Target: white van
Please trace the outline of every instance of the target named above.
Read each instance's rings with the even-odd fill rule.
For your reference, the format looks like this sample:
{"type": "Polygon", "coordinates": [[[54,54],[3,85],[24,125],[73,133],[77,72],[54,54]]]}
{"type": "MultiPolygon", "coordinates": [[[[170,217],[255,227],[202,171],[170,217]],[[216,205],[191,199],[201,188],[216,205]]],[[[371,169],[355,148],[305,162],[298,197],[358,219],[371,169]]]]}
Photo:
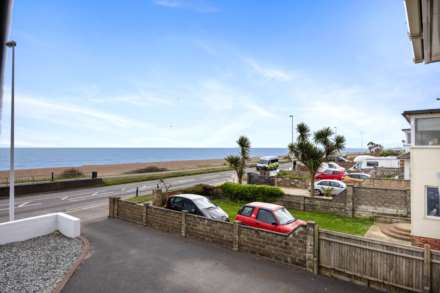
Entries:
{"type": "Polygon", "coordinates": [[[279,161],[278,157],[274,156],[263,156],[265,157],[261,157],[259,161],[256,165],[256,170],[260,171],[261,170],[277,170],[279,166],[279,161]]]}
{"type": "Polygon", "coordinates": [[[365,169],[384,168],[399,168],[399,163],[400,163],[398,158],[394,156],[383,157],[365,156],[359,156],[354,159],[355,163],[355,164],[352,169],[359,170],[365,169]]]}

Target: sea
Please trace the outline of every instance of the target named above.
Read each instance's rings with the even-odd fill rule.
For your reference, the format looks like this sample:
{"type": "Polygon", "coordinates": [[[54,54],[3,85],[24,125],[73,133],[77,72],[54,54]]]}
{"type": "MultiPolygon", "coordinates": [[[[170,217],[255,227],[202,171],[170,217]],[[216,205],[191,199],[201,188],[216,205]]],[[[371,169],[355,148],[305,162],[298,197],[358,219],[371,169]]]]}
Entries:
{"type": "MultiPolygon", "coordinates": [[[[78,167],[84,165],[100,165],[130,163],[138,163],[168,161],[185,160],[221,159],[229,155],[240,153],[238,148],[15,148],[15,165],[16,169],[27,169],[57,167],[78,167]]],[[[256,157],[273,155],[276,156],[287,155],[287,148],[251,148],[251,156],[256,157]]],[[[9,148],[0,148],[0,170],[9,170],[9,148]]],[[[355,152],[360,149],[347,149],[346,152],[355,152]]]]}

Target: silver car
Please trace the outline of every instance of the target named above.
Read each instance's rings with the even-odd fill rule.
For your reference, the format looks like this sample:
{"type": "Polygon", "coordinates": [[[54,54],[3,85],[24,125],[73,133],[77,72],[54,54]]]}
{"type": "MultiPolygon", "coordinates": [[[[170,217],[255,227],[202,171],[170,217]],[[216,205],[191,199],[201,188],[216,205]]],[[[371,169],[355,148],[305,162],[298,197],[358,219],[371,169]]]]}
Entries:
{"type": "Polygon", "coordinates": [[[326,194],[327,190],[330,190],[330,194],[333,195],[337,195],[346,190],[346,185],[344,182],[337,180],[333,180],[327,179],[325,180],[320,180],[315,182],[314,187],[315,192],[320,193],[318,194],[322,195],[326,194]]]}

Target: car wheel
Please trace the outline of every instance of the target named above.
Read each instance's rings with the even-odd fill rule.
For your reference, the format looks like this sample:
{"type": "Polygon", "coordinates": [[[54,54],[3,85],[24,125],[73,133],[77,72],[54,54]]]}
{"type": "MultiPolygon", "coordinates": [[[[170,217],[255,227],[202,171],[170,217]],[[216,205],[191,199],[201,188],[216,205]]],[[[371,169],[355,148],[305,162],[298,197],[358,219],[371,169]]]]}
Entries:
{"type": "Polygon", "coordinates": [[[318,195],[322,195],[322,193],[320,189],[315,189],[315,195],[317,192],[318,195]]]}

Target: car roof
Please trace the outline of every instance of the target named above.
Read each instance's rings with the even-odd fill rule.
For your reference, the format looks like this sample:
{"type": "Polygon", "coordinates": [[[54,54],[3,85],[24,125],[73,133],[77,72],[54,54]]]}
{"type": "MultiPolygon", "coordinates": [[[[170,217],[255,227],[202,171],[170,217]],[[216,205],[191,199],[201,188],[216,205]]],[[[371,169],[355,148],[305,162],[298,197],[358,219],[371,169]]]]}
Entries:
{"type": "Polygon", "coordinates": [[[205,198],[204,196],[195,194],[179,194],[171,196],[174,197],[180,197],[188,199],[193,200],[201,198],[205,198]]]}
{"type": "Polygon", "coordinates": [[[342,183],[346,184],[344,182],[340,180],[330,179],[321,179],[323,180],[319,180],[315,182],[318,183],[324,181],[335,182],[342,183]]]}
{"type": "Polygon", "coordinates": [[[283,206],[275,204],[268,203],[262,202],[252,202],[245,205],[248,206],[255,207],[268,209],[273,211],[278,209],[283,208],[283,206]]]}

